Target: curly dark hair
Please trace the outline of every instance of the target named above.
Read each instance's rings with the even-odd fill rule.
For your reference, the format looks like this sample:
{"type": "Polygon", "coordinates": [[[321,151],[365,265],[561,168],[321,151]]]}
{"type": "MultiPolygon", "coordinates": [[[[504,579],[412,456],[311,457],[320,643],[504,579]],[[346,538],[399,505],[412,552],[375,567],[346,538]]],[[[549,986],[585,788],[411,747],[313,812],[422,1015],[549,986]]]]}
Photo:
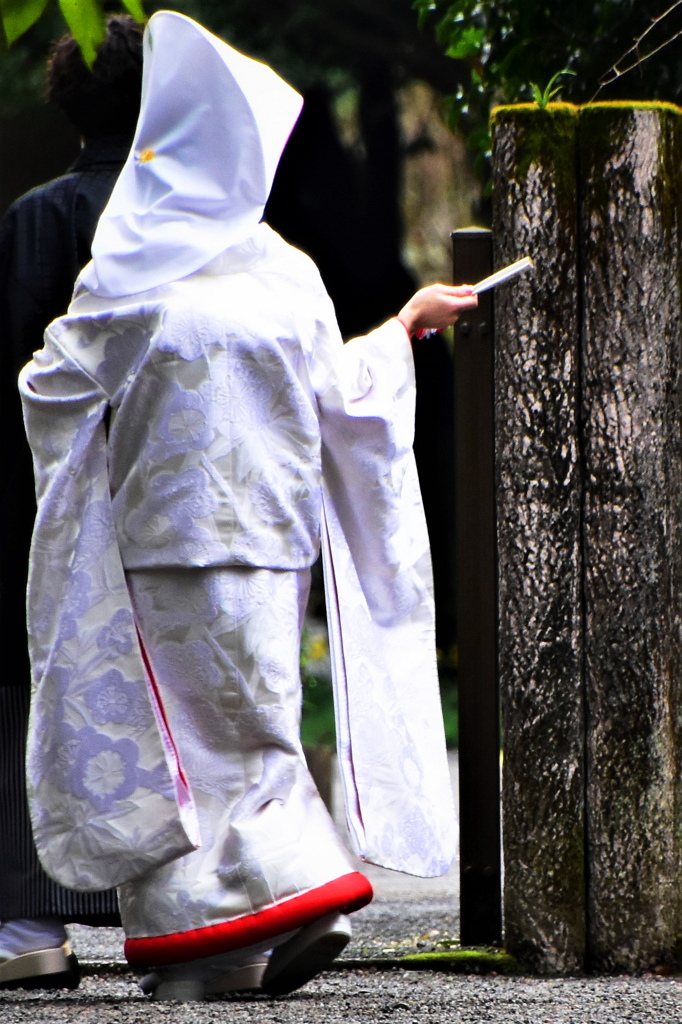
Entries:
{"type": "Polygon", "coordinates": [[[141,91],[143,26],[128,15],[116,15],[107,17],[105,38],[99,47],[92,71],[85,64],[78,45],[69,33],[53,44],[48,61],[47,74],[48,97],[66,114],[86,139],[104,136],[133,136],[139,112],[141,91]]]}

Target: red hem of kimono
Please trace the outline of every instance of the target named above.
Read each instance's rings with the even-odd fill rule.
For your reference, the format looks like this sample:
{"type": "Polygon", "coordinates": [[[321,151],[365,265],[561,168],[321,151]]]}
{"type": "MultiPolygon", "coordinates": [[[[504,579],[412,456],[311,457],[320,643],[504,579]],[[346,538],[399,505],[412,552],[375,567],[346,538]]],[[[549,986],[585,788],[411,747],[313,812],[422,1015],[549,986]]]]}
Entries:
{"type": "Polygon", "coordinates": [[[373,889],[368,879],[359,872],[352,872],[323,885],[288,899],[264,910],[212,926],[154,937],[130,938],[125,941],[124,952],[130,965],[136,967],[160,966],[184,962],[228,952],[252,945],[304,926],[331,912],[349,913],[358,910],[370,902],[373,896],[373,889]]]}

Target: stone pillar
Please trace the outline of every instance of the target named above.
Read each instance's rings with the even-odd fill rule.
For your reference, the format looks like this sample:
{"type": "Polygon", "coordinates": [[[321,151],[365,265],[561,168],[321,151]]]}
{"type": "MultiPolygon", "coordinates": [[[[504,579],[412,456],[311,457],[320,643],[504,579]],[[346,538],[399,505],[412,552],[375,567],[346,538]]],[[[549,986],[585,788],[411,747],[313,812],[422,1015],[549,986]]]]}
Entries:
{"type": "Polygon", "coordinates": [[[680,576],[682,569],[680,506],[682,502],[680,376],[680,203],[682,192],[681,114],[680,110],[604,104],[582,109],[580,123],[582,269],[584,284],[582,399],[584,423],[584,571],[587,732],[588,942],[590,968],[632,971],[671,961],[680,926],[679,787],[679,696],[681,679],[680,576]]]}
{"type": "Polygon", "coordinates": [[[581,600],[581,493],[578,409],[580,335],[575,140],[577,109],[557,104],[547,113],[532,107],[501,108],[494,116],[493,208],[496,268],[529,254],[536,263],[535,272],[496,289],[496,491],[499,597],[499,665],[504,743],[503,802],[506,949],[536,971],[566,973],[583,968],[586,930],[584,814],[583,630],[581,600]]]}
{"type": "Polygon", "coordinates": [[[663,104],[599,104],[578,109],[561,106],[504,108],[495,115],[494,203],[498,266],[529,252],[537,262],[535,274],[497,292],[497,485],[500,673],[505,737],[504,803],[506,936],[509,949],[536,970],[637,970],[673,962],[682,924],[682,484],[681,291],[682,110],[663,104]]]}

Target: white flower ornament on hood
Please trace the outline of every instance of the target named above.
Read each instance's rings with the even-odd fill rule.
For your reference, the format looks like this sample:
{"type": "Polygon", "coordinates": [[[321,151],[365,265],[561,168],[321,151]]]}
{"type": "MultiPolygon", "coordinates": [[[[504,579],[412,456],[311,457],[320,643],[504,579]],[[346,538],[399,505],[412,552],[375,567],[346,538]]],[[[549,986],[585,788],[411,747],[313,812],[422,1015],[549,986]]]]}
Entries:
{"type": "Polygon", "coordinates": [[[141,110],[132,148],[97,227],[92,246],[92,261],[83,269],[81,280],[93,294],[108,297],[131,295],[190,275],[231,246],[248,239],[260,222],[282,151],[301,110],[302,98],[267,66],[243,55],[192,20],[176,12],[160,11],[152,16],[145,31],[141,110]]]}

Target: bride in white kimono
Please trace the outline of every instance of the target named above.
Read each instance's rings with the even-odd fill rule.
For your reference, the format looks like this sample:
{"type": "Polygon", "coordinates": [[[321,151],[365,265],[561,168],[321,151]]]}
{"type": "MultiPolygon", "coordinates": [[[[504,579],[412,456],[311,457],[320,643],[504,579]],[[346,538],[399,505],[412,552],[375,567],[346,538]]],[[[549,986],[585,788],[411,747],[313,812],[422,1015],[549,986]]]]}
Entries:
{"type": "Polygon", "coordinates": [[[273,995],[299,987],[339,951],[350,935],[344,915],[371,900],[371,885],[354,867],[311,781],[300,746],[299,642],[311,567],[322,545],[334,673],[339,752],[351,838],[361,858],[395,869],[429,876],[446,871],[454,852],[454,822],[436,677],[428,543],[413,459],[414,380],[410,333],[452,323],[460,310],[477,302],[468,289],[434,286],[417,293],[396,318],[365,337],[342,344],[331,303],[312,262],[260,222],[279,156],[301,107],[299,96],[267,67],[247,59],[179,13],[159,12],[146,28],[142,110],[133,148],[102,219],[67,315],[47,328],[44,347],[22,373],[20,384],[36,470],[38,510],[31,558],[28,606],[34,692],[27,772],[36,842],[45,869],[66,886],[84,890],[118,885],[129,962],[157,967],[156,996],[199,994],[257,985],[273,995]]]}

